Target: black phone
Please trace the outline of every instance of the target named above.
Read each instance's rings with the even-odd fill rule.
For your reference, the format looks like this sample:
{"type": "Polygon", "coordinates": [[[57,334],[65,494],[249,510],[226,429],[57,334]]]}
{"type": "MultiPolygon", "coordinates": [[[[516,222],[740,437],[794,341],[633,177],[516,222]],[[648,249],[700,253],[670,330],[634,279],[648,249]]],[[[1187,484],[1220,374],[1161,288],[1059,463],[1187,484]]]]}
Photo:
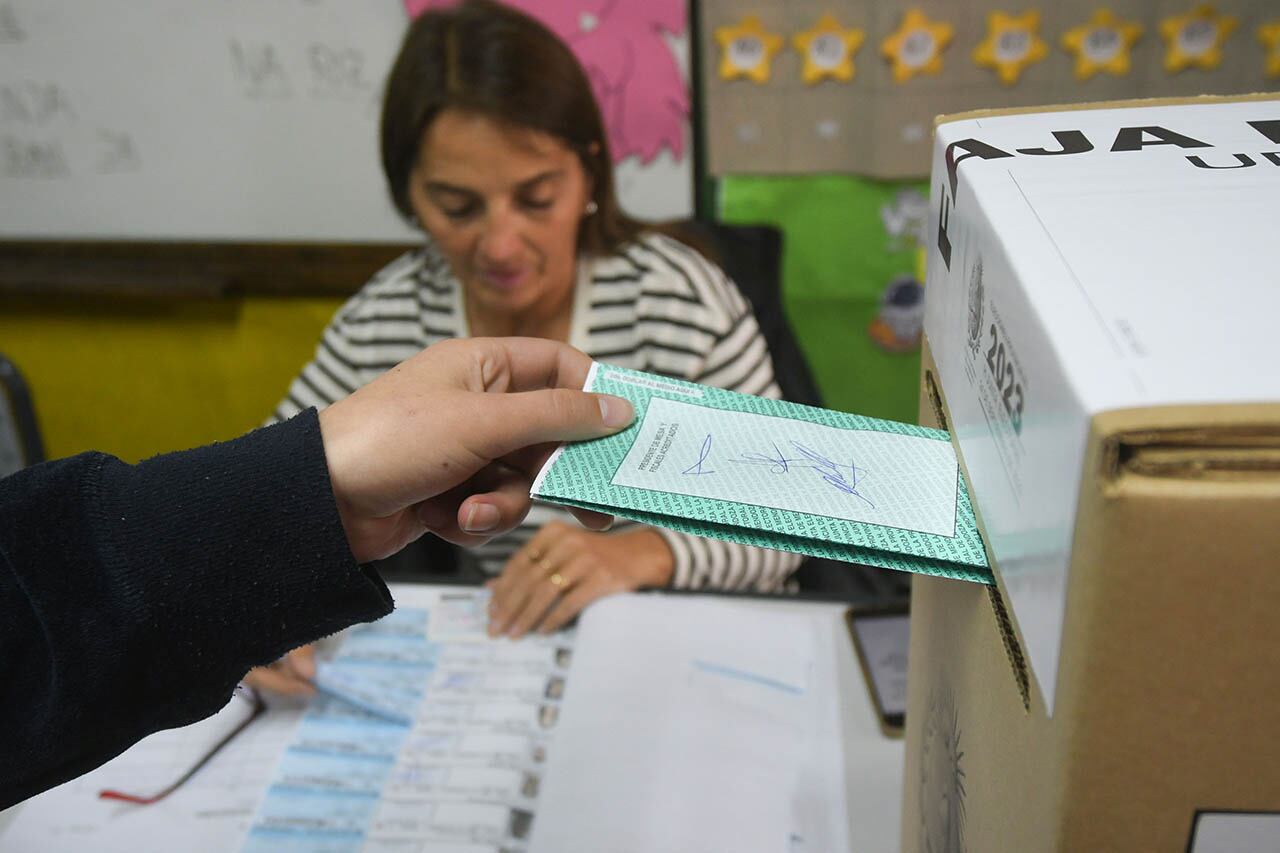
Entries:
{"type": "Polygon", "coordinates": [[[903,732],[907,698],[907,656],[909,640],[909,618],[907,602],[897,605],[865,608],[853,607],[846,612],[846,620],[852,639],[882,731],[891,736],[901,736],[903,732]]]}

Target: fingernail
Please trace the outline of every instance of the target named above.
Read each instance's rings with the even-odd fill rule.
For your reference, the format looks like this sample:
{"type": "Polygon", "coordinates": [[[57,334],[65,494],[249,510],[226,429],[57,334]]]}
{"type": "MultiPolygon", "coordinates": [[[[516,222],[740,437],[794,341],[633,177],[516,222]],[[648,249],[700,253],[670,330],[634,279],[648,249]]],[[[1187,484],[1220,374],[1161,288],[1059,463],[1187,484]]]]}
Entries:
{"type": "Polygon", "coordinates": [[[618,397],[606,395],[599,395],[598,399],[604,425],[610,428],[619,428],[627,426],[634,420],[634,408],[628,400],[618,397]]]}
{"type": "Polygon", "coordinates": [[[481,533],[489,531],[496,527],[500,520],[500,515],[496,507],[489,504],[473,504],[469,509],[462,528],[466,533],[481,533]]]}

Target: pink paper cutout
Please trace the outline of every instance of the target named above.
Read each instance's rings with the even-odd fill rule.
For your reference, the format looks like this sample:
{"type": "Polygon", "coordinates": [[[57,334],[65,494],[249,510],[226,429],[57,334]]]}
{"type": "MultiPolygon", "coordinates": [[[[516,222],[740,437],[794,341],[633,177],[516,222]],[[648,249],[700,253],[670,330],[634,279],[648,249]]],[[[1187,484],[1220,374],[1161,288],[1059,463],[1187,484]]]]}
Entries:
{"type": "MultiPolygon", "coordinates": [[[[584,67],[602,111],[615,163],[634,155],[647,164],[666,147],[677,162],[684,156],[686,120],[690,109],[689,95],[681,70],[664,37],[664,32],[681,35],[686,25],[686,0],[505,0],[511,6],[539,19],[569,45],[584,67]]],[[[403,0],[411,18],[428,9],[454,5],[457,0],[403,0]]]]}

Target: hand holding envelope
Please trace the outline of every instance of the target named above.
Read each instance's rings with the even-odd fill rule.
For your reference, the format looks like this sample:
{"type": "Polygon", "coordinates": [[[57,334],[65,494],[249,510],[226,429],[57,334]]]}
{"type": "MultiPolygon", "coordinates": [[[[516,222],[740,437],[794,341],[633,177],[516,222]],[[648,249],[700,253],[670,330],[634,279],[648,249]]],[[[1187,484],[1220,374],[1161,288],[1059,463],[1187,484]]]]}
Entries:
{"type": "Polygon", "coordinates": [[[583,389],[629,398],[638,417],[630,428],[607,438],[564,445],[548,461],[533,484],[532,497],[574,507],[604,512],[701,536],[858,563],[987,583],[992,579],[967,489],[947,432],[746,395],[596,363],[583,389]]]}

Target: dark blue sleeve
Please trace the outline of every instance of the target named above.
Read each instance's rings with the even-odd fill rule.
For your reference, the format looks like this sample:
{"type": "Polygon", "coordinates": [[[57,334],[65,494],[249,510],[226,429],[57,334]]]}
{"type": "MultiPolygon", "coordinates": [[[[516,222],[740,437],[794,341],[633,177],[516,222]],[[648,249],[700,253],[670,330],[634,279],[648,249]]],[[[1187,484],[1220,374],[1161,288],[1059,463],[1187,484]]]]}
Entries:
{"type": "Polygon", "coordinates": [[[392,610],[391,596],[376,573],[356,563],[347,546],[331,487],[315,409],[234,440],[128,465],[109,455],[90,453],[29,468],[0,481],[0,783],[0,809],[99,766],[151,732],[192,723],[221,709],[246,670],[353,623],[379,618],[392,610]]]}

